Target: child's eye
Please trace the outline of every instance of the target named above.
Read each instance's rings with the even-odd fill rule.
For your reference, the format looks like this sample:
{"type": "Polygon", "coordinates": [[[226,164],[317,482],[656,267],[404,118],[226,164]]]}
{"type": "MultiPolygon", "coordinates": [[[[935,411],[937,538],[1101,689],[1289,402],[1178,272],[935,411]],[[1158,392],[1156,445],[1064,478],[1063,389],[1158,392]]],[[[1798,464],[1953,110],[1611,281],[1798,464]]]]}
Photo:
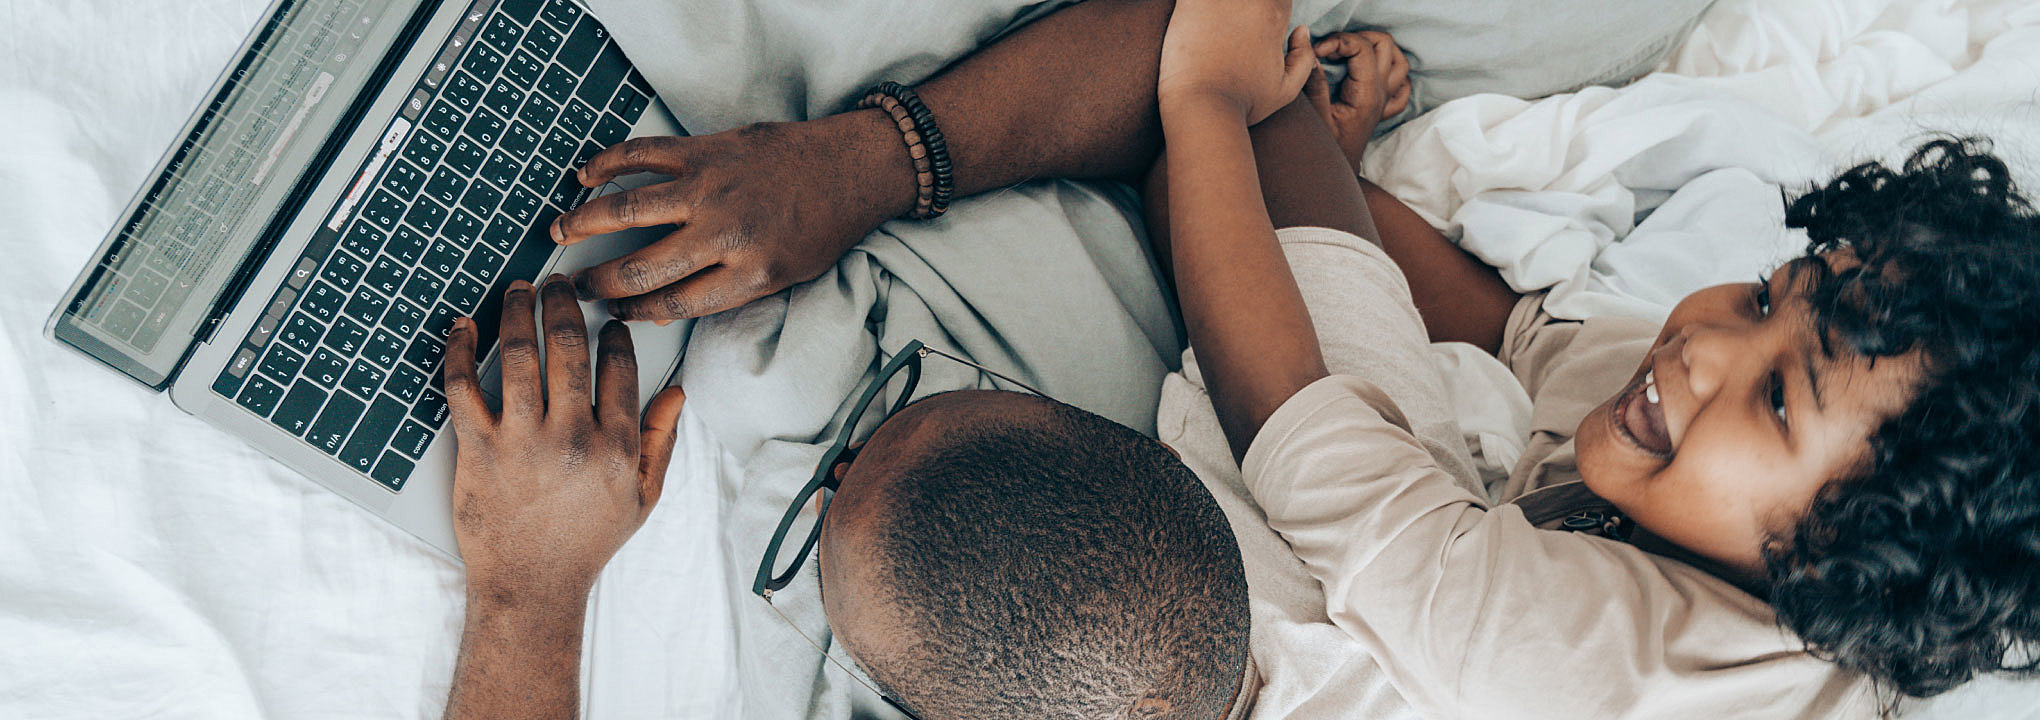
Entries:
{"type": "Polygon", "coordinates": [[[1754,294],[1754,302],[1760,317],[1768,317],[1771,312],[1771,284],[1767,278],[1759,277],[1757,283],[1757,288],[1754,294]]]}
{"type": "Polygon", "coordinates": [[[1788,425],[1785,393],[1781,374],[1774,372],[1769,377],[1769,400],[1773,411],[1781,425],[1788,425]]]}

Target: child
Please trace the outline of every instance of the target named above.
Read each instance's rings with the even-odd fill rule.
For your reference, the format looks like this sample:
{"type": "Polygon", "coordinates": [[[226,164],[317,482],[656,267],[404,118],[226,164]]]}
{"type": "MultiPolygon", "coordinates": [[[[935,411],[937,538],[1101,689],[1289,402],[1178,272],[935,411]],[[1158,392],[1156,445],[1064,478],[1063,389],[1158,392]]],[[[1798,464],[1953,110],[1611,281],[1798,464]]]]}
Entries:
{"type": "MultiPolygon", "coordinates": [[[[1399,55],[1382,35],[1334,35],[1317,48],[1355,66],[1335,102],[1294,32],[1285,60],[1273,52],[1288,3],[1182,0],[1170,22],[1158,89],[1167,149],[1149,184],[1154,234],[1170,261],[1196,360],[1164,396],[1163,430],[1201,376],[1247,488],[1325,591],[1327,616],[1372,650],[1404,697],[1431,715],[1682,716],[1703,701],[1738,715],[1863,716],[1880,709],[1866,685],[1914,696],[1934,695],[1985,671],[2035,668],[2025,651],[2040,637],[2040,459],[2028,442],[2040,420],[2040,222],[2011,186],[2005,166],[1970,142],[1931,142],[1897,170],[1867,163],[1789,204],[1788,223],[1809,231],[1809,253],[1754,283],[1708,288],[1681,301],[1661,329],[1614,321],[1554,320],[1377,188],[1333,181],[1309,154],[1263,143],[1311,112],[1284,107],[1303,85],[1350,162],[1402,88],[1399,55]],[[1443,390],[1422,346],[1425,339],[1472,341],[1508,364],[1537,402],[1535,422],[1551,441],[1520,463],[1489,509],[1451,452],[1438,449],[1437,412],[1404,412],[1443,390]],[[1356,240],[1378,230],[1381,248],[1356,240]]],[[[1194,433],[1171,441],[1191,460],[1194,433]]]]}

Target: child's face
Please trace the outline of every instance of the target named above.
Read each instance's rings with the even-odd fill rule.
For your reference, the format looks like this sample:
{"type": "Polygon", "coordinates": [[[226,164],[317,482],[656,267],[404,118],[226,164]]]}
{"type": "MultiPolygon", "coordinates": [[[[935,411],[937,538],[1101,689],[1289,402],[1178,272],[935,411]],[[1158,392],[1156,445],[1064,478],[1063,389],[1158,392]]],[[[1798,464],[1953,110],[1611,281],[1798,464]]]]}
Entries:
{"type": "MultiPolygon", "coordinates": [[[[1628,387],[1587,415],[1575,436],[1579,470],[1589,487],[1650,532],[1750,578],[1762,577],[1761,549],[1768,536],[1791,528],[1823,485],[1858,470],[1868,460],[1868,438],[1884,420],[1902,411],[1912,397],[1919,372],[1916,355],[1868,361],[1839,339],[1828,344],[1834,355],[1824,355],[1809,308],[1810,279],[1794,272],[1804,258],[1771,275],[1767,309],[1761,283],[1722,285],[1692,294],[1675,307],[1654,346],[1628,387]]],[[[1848,255],[1825,255],[1837,271],[1854,263],[1848,255]]]]}

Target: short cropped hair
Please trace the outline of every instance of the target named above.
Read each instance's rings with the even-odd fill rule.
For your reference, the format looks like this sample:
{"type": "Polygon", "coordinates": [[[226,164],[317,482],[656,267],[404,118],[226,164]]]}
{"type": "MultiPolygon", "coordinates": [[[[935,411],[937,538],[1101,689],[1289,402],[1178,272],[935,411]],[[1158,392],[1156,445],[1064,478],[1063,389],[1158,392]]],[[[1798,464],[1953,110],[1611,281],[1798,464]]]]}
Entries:
{"type": "Polygon", "coordinates": [[[2015,189],[2008,168],[1980,140],[1944,139],[1926,143],[1899,167],[1865,163],[1787,203],[1787,223],[1807,230],[1814,284],[1810,297],[1819,334],[1874,359],[1920,351],[1924,377],[1907,407],[1872,433],[1867,468],[1827,486],[1791,531],[1773,539],[1765,553],[1778,622],[1798,634],[1816,654],[1873,678],[1884,690],[1931,697],[1986,671],[2035,671],[2040,641],[2040,218],[2015,189]],[[1819,256],[1839,248],[1851,251],[1861,263],[1836,270],[1819,256]]]}
{"type": "Polygon", "coordinates": [[[959,429],[943,439],[943,446],[912,461],[884,494],[885,515],[875,535],[882,591],[902,618],[908,638],[866,662],[875,679],[923,718],[1222,718],[1244,672],[1250,626],[1246,583],[1240,552],[1223,513],[1198,478],[1160,443],[1095,414],[1047,400],[1046,418],[1028,417],[959,429]]]}

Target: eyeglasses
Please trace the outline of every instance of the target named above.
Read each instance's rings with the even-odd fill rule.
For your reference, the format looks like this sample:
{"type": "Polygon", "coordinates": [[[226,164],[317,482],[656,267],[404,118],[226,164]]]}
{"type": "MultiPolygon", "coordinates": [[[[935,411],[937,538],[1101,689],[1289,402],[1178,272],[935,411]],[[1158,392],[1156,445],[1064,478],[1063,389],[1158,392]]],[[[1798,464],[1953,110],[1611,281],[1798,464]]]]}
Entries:
{"type": "Polygon", "coordinates": [[[920,378],[924,359],[931,355],[944,357],[1042,397],[1048,396],[1024,383],[975,362],[928,347],[920,340],[912,340],[896,353],[864,390],[844,422],[835,440],[821,458],[811,479],[794,497],[767,546],[754,579],[753,592],[761,597],[767,606],[830,662],[897,710],[915,720],[920,718],[892,697],[840,663],[771,603],[775,593],[790,585],[818,543],[824,519],[833,496],[840,484],[836,474],[837,468],[854,460],[857,452],[851,448],[852,437],[862,416],[901,370],[907,371],[906,381],[886,414],[888,418],[900,412],[912,399],[920,378]],[[819,508],[805,537],[783,571],[775,573],[785,542],[805,507],[820,493],[819,508]]]}

